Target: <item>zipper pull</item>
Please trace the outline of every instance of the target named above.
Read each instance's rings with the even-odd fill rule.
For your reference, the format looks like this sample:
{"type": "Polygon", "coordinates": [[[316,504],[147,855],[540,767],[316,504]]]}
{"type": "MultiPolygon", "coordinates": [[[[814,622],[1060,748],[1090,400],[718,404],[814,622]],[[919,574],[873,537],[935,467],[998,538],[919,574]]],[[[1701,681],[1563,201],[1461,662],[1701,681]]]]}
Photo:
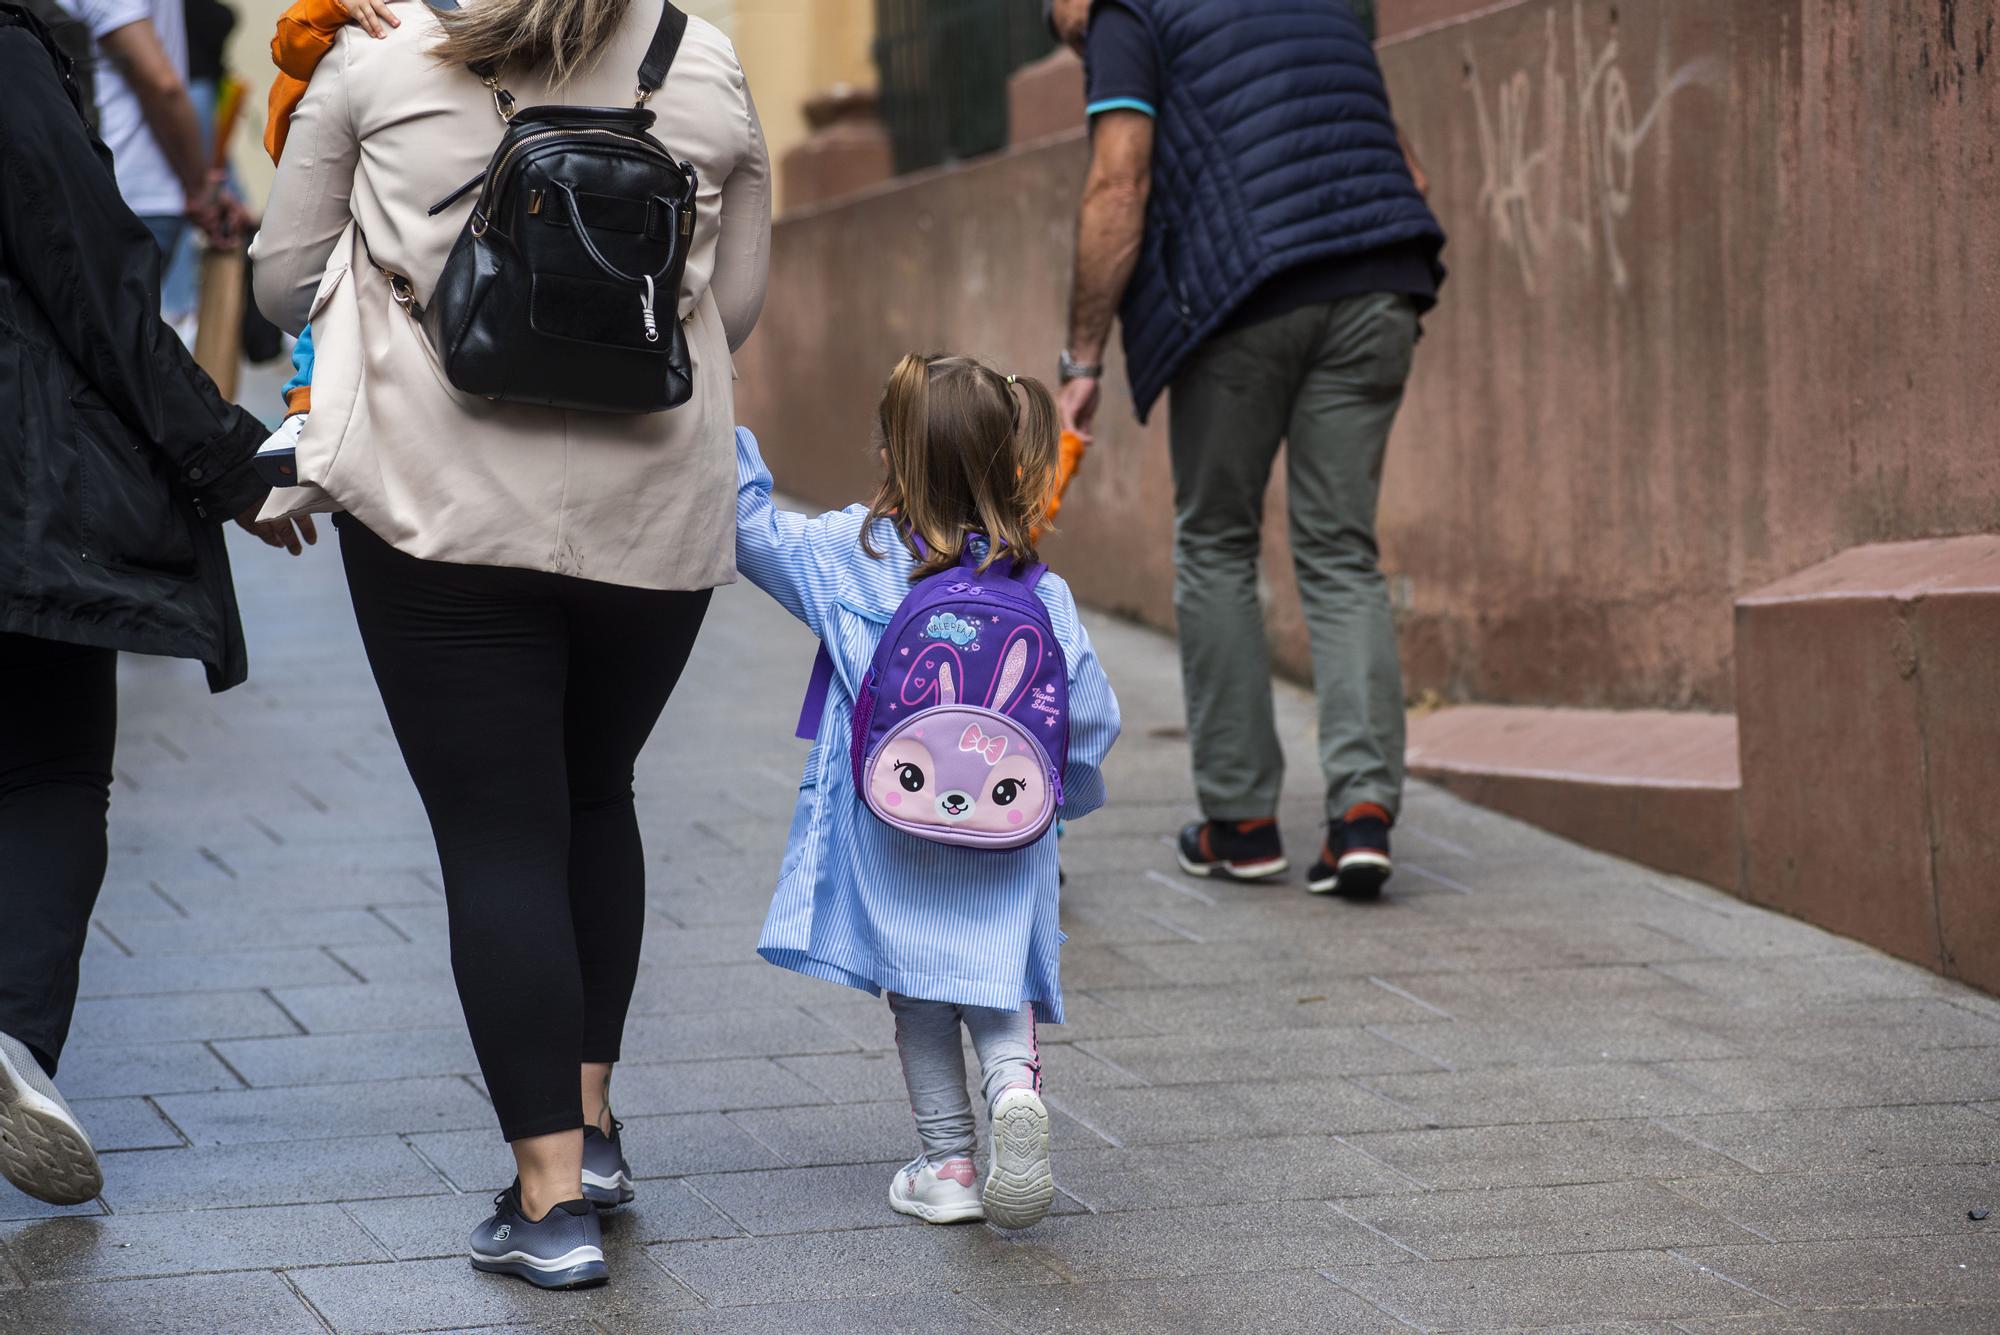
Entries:
{"type": "Polygon", "coordinates": [[[641,310],[646,342],[657,343],[659,335],[655,313],[655,292],[653,278],[649,275],[644,278],[645,291],[641,298],[641,310]]]}

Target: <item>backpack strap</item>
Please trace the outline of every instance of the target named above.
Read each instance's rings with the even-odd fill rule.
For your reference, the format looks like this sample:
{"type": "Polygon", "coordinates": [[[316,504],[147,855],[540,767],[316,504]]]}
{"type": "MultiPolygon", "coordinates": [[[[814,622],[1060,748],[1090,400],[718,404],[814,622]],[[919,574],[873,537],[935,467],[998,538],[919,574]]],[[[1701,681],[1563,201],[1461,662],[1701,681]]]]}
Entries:
{"type": "Polygon", "coordinates": [[[638,73],[637,102],[641,106],[664,84],[685,34],[689,17],[670,0],[664,0],[660,21],[638,73]]]}
{"type": "Polygon", "coordinates": [[[820,723],[834,679],[834,663],[828,650],[822,642],[815,659],[795,735],[801,739],[810,741],[818,739],[820,723]]]}
{"type": "Polygon", "coordinates": [[[1047,564],[1038,562],[1027,566],[1017,568],[1018,572],[1015,577],[1027,590],[1034,591],[1048,570],[1047,564]]]}

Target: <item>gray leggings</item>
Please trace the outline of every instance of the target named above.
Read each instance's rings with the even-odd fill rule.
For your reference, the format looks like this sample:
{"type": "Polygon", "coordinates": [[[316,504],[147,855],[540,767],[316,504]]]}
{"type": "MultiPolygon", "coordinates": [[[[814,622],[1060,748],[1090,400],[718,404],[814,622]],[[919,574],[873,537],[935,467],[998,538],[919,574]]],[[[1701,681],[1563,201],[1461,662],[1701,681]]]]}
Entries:
{"type": "Polygon", "coordinates": [[[970,1033],[983,1073],[983,1091],[988,1107],[1003,1091],[1017,1086],[1040,1090],[1040,1070],[1032,1006],[1025,1006],[1018,1012],[913,999],[892,993],[887,998],[895,1018],[898,1049],[924,1154],[933,1165],[972,1155],[976,1143],[974,1113],[968,1096],[960,1024],[970,1033]]]}

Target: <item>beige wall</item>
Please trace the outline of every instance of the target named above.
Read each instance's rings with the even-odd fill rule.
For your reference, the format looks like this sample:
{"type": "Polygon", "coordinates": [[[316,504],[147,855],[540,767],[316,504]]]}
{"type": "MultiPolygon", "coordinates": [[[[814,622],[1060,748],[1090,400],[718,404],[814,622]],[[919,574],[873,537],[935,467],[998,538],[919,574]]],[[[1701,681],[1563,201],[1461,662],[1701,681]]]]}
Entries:
{"type": "MultiPolygon", "coordinates": [[[[757,101],[774,163],[809,133],[801,107],[809,96],[840,82],[871,86],[875,81],[871,47],[874,34],[874,0],[681,0],[683,9],[716,25],[735,42],[757,101]]],[[[261,147],[270,75],[269,43],[276,21],[290,0],[234,0],[240,21],[231,44],[231,65],[249,89],[233,154],[252,204],[261,204],[268,191],[272,168],[261,147]]]]}

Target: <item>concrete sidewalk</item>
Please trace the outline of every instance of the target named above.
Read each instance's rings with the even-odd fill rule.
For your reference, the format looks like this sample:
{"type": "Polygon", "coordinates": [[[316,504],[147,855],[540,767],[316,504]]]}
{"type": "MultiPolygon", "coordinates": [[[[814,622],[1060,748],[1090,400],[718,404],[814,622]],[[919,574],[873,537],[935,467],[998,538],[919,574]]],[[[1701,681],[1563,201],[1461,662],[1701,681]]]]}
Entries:
{"type": "MultiPolygon", "coordinates": [[[[0,1187],[0,1331],[393,1331],[498,1326],[608,1331],[1395,1331],[1554,1328],[1600,1332],[1910,1332],[2000,1330],[2000,1222],[1967,1215],[2000,1204],[2000,1003],[1821,932],[1574,846],[1424,789],[1412,794],[1391,900],[1371,909],[1313,899],[1293,884],[1246,889],[1184,880],[1165,838],[1191,812],[1174,652],[1163,639],[1098,617],[1092,624],[1128,719],[1112,765],[1113,805],[1070,831],[1064,972],[1073,1023],[1042,1033],[1057,1142],[1058,1215],[1025,1235],[913,1225],[887,1211],[888,1176],[915,1148],[882,1003],[766,966],[751,952],[780,856],[802,753],[789,733],[812,647],[807,636],[751,587],[726,590],[639,777],[655,910],[617,1095],[641,1199],[606,1222],[614,1282],[590,1294],[552,1295],[468,1269],[463,1237],[510,1175],[450,988],[443,909],[425,825],[362,661],[330,543],[295,563],[237,544],[256,681],[212,700],[189,665],[128,660],[112,825],[115,849],[62,1081],[106,1153],[103,1201],[56,1212],[0,1187]]],[[[1286,825],[1299,862],[1316,839],[1308,708],[1289,690],[1281,708],[1296,745],[1286,825]]]]}

